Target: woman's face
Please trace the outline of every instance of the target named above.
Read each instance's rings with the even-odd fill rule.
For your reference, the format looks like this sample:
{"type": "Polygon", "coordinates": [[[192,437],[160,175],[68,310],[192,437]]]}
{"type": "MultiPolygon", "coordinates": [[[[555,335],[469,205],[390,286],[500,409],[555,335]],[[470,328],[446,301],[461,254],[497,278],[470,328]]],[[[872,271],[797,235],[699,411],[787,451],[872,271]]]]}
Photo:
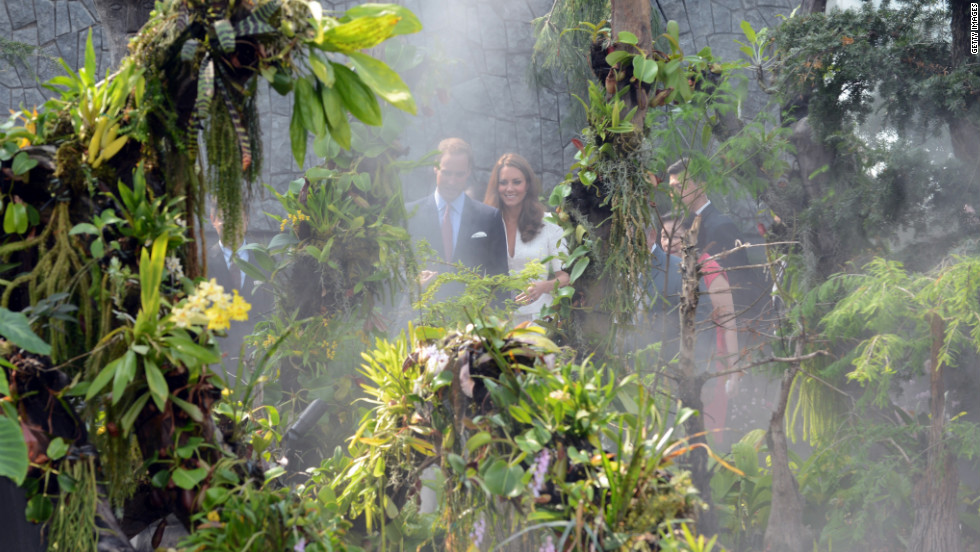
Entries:
{"type": "Polygon", "coordinates": [[[517,168],[510,166],[503,166],[499,172],[498,179],[498,193],[502,207],[509,208],[519,207],[523,201],[527,193],[527,181],[522,171],[517,168]]]}
{"type": "Polygon", "coordinates": [[[684,231],[682,227],[676,224],[676,221],[664,221],[661,236],[661,246],[663,250],[671,254],[679,256],[684,235],[684,231]]]}

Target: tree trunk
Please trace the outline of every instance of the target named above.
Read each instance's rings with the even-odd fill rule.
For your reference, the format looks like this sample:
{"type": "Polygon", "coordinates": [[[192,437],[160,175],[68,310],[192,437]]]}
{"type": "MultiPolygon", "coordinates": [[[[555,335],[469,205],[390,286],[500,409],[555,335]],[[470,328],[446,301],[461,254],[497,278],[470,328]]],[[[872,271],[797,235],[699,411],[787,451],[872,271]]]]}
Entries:
{"type": "MultiPolygon", "coordinates": [[[[779,399],[771,418],[766,438],[772,458],[772,498],[769,518],[765,532],[763,549],[769,552],[803,552],[811,547],[809,532],[802,522],[803,502],[798,491],[798,485],[789,467],[788,448],[784,425],[785,414],[793,379],[799,368],[798,359],[783,373],[779,399]]],[[[802,340],[796,346],[796,358],[802,355],[802,340]]]]}
{"type": "MultiPolygon", "coordinates": [[[[696,246],[701,219],[695,216],[691,229],[684,237],[682,268],[682,295],[680,308],[681,342],[678,381],[678,398],[684,406],[698,410],[702,415],[692,416],[684,423],[689,445],[706,444],[705,428],[703,414],[704,406],[701,395],[706,378],[696,374],[695,352],[696,342],[695,316],[699,299],[699,283],[701,276],[698,266],[698,253],[696,246]]],[[[710,482],[711,475],[707,468],[708,456],[705,448],[697,447],[684,457],[684,465],[691,473],[692,481],[705,503],[712,505],[710,482]]],[[[700,514],[697,521],[698,532],[703,535],[713,535],[717,533],[717,519],[712,506],[700,514]]]]}
{"type": "MultiPolygon", "coordinates": [[[[644,52],[649,55],[652,48],[651,13],[651,2],[647,0],[613,0],[611,4],[611,27],[614,42],[621,31],[632,32],[638,39],[637,46],[644,52]]],[[[643,136],[645,116],[648,104],[647,92],[641,87],[638,81],[633,83],[619,81],[618,86],[630,86],[634,89],[624,96],[628,110],[637,105],[637,111],[632,121],[638,132],[643,136]]],[[[616,43],[613,49],[635,52],[632,46],[616,43]]]]}
{"type": "MultiPolygon", "coordinates": [[[[980,169],[980,113],[980,105],[975,94],[965,94],[963,98],[967,105],[967,110],[971,110],[977,117],[954,116],[950,114],[946,119],[949,128],[952,148],[957,159],[966,164],[973,165],[975,173],[980,169]]],[[[978,57],[970,53],[970,0],[948,0],[951,17],[950,25],[951,35],[951,65],[955,68],[970,62],[977,63],[978,57]]]]}
{"type": "Polygon", "coordinates": [[[953,456],[946,448],[943,438],[945,426],[945,392],[943,378],[943,367],[938,358],[944,341],[945,323],[937,314],[931,318],[932,340],[930,379],[930,411],[931,421],[928,437],[927,468],[914,492],[915,513],[913,526],[908,548],[909,552],[957,552],[961,550],[957,504],[958,475],[953,456]]]}

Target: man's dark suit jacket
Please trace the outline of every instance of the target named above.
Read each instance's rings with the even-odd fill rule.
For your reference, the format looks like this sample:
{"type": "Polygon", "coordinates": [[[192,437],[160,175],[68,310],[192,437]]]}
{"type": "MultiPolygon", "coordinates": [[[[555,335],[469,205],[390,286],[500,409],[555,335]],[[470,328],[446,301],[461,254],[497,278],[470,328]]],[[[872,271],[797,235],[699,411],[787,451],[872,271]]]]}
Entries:
{"type": "Polygon", "coordinates": [[[219,340],[219,344],[224,358],[224,365],[229,373],[234,374],[237,369],[239,355],[245,336],[253,332],[256,322],[268,315],[273,305],[272,295],[261,285],[253,294],[254,280],[246,274],[242,285],[240,277],[236,283],[228,265],[226,264],[223,251],[219,243],[215,243],[208,248],[207,270],[209,279],[214,277],[218,284],[223,286],[225,293],[232,294],[232,289],[237,289],[244,300],[251,305],[247,321],[231,321],[226,337],[219,340]]]}
{"type": "MultiPolygon", "coordinates": [[[[405,205],[410,218],[407,226],[414,242],[427,241],[440,258],[430,260],[426,268],[442,273],[449,269],[445,263],[454,264],[460,262],[467,267],[478,270],[489,276],[508,272],[506,236],[502,218],[499,210],[465,197],[455,248],[451,259],[442,259],[443,245],[441,227],[441,218],[436,205],[434,194],[405,205]]],[[[463,291],[462,287],[448,284],[442,287],[437,295],[438,299],[446,299],[458,295],[463,291]]]]}
{"type": "MultiPolygon", "coordinates": [[[[735,268],[747,266],[749,262],[746,250],[742,249],[717,260],[718,264],[726,271],[732,292],[736,312],[741,322],[758,317],[768,303],[768,291],[765,285],[765,279],[759,269],[735,268]]],[[[745,244],[745,240],[732,219],[715,208],[713,204],[708,204],[701,213],[701,224],[698,236],[697,249],[703,253],[714,255],[735,248],[737,239],[745,244]]]]}

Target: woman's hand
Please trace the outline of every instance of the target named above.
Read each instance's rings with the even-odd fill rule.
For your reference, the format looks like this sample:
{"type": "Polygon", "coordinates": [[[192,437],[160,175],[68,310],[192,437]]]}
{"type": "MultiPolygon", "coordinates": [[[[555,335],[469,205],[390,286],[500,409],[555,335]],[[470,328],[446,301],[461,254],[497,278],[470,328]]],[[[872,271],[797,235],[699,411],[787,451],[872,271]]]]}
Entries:
{"type": "Polygon", "coordinates": [[[438,274],[439,273],[435,271],[425,270],[421,270],[418,277],[418,282],[422,289],[428,288],[427,287],[438,274]]]}
{"type": "Polygon", "coordinates": [[[517,303],[522,304],[529,304],[538,300],[542,295],[551,291],[554,285],[554,280],[544,280],[542,281],[532,282],[525,291],[518,295],[516,298],[517,303]]]}

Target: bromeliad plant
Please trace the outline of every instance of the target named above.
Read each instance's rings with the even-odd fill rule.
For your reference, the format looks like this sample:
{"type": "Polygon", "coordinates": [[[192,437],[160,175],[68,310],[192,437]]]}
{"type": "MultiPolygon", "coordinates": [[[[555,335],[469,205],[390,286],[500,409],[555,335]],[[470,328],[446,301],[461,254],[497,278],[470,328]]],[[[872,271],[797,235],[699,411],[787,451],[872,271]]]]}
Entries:
{"type": "MultiPolygon", "coordinates": [[[[494,545],[525,550],[550,542],[559,549],[654,549],[674,540],[675,521],[695,518],[700,503],[687,475],[670,467],[673,458],[690,450],[674,432],[692,412],[681,408],[671,418],[653,406],[631,377],[618,383],[608,370],[573,362],[569,351],[559,349],[535,327],[506,330],[494,324],[476,323],[457,333],[428,328],[413,329],[395,342],[378,341],[376,350],[364,355],[363,375],[372,382],[364,386],[371,404],[348,448],[353,459],[334,473],[333,485],[341,511],[364,522],[370,533],[381,536],[381,546],[399,542],[389,535],[405,511],[415,511],[416,490],[426,466],[439,466],[444,480],[439,495],[438,522],[429,538],[450,550],[485,550],[494,545]]],[[[331,472],[325,465],[321,477],[331,472]]]]}

